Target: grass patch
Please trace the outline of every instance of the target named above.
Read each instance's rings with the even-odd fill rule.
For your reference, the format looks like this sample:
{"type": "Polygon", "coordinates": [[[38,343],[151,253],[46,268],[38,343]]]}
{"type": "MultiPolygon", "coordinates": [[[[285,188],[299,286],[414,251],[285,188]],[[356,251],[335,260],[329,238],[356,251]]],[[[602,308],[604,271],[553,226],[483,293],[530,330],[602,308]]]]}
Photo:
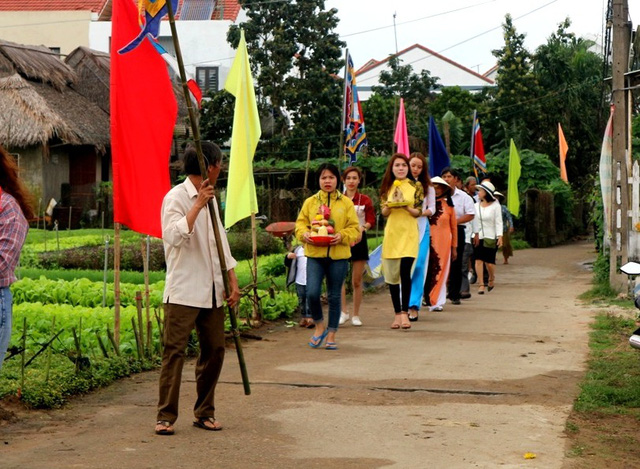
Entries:
{"type": "Polygon", "coordinates": [[[640,417],[640,353],[629,346],[628,339],[637,326],[633,320],[609,314],[599,314],[592,326],[592,331],[590,335],[590,355],[587,374],[580,386],[581,391],[574,405],[574,409],[579,412],[599,412],[611,414],[626,414],[631,413],[640,417]]]}

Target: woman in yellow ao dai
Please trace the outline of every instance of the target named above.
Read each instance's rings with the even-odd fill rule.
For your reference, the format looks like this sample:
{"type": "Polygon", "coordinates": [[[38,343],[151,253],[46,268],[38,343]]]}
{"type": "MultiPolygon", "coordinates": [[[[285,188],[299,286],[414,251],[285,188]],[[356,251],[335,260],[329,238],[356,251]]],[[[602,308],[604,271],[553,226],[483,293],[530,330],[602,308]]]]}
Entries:
{"type": "Polygon", "coordinates": [[[392,329],[409,329],[408,309],[411,290],[411,268],[418,253],[419,237],[417,218],[421,213],[421,207],[424,197],[424,192],[421,184],[408,179],[409,173],[408,158],[402,154],[394,154],[389,163],[383,179],[380,195],[383,216],[387,217],[382,252],[383,272],[390,291],[395,313],[395,319],[391,326],[392,329]],[[399,203],[401,193],[404,204],[399,203]]]}

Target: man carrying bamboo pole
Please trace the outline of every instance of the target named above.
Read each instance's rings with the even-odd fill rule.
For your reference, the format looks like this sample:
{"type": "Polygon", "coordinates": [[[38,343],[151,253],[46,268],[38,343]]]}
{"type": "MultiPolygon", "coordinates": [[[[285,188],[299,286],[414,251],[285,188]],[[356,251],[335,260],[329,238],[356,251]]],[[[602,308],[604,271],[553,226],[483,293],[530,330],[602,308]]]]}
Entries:
{"type": "Polygon", "coordinates": [[[162,207],[162,231],[167,269],[164,297],[164,348],[160,378],[158,411],[155,432],[160,435],[172,435],[174,431],[173,425],[178,416],[178,402],[185,351],[191,331],[196,328],[200,346],[200,353],[196,365],[197,400],[194,407],[194,426],[211,431],[221,430],[223,426],[215,419],[214,392],[223,363],[225,348],[223,300],[233,307],[239,302],[240,293],[234,269],[237,263],[231,254],[225,232],[219,219],[215,199],[216,221],[220,227],[221,240],[229,277],[231,295],[225,298],[223,279],[211,221],[207,210],[202,210],[214,196],[214,187],[221,168],[221,152],[218,146],[209,142],[202,142],[208,178],[204,181],[201,175],[196,150],[188,146],[183,158],[184,171],[188,179],[175,187],[165,196],[162,207]]]}

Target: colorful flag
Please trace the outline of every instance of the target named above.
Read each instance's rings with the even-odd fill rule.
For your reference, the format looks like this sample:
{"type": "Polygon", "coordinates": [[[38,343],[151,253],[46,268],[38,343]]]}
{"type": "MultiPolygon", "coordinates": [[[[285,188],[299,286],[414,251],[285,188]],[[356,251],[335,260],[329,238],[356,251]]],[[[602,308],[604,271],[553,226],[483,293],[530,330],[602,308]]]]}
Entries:
{"type": "Polygon", "coordinates": [[[604,245],[609,246],[612,235],[611,230],[611,210],[612,170],[613,136],[613,116],[616,108],[611,104],[610,111],[610,115],[606,127],[601,148],[601,155],[599,165],[599,173],[604,215],[604,245]]]}
{"type": "Polygon", "coordinates": [[[476,170],[476,176],[478,170],[482,173],[487,173],[486,163],[485,150],[484,152],[483,140],[479,122],[477,115],[474,114],[473,133],[473,163],[476,170]]]}
{"type": "Polygon", "coordinates": [[[519,198],[518,183],[521,173],[521,167],[520,156],[512,138],[510,144],[509,164],[508,173],[508,194],[507,207],[509,211],[513,216],[518,217],[519,215],[520,202],[519,198]]]}
{"type": "Polygon", "coordinates": [[[403,154],[409,159],[410,153],[409,142],[404,103],[403,98],[400,98],[400,106],[395,133],[394,140],[397,146],[397,153],[403,154]]]}
{"type": "Polygon", "coordinates": [[[235,58],[228,75],[224,88],[236,98],[231,143],[229,170],[226,196],[225,219],[225,227],[229,228],[240,220],[258,212],[258,208],[253,171],[253,160],[255,152],[261,133],[259,116],[244,34],[244,30],[241,30],[241,36],[235,58]]]}
{"type": "Polygon", "coordinates": [[[443,169],[450,166],[450,160],[444,143],[438,131],[435,121],[431,115],[429,121],[429,140],[428,144],[429,148],[429,171],[431,177],[440,176],[443,169]]]}
{"type": "Polygon", "coordinates": [[[345,138],[344,154],[349,160],[349,164],[352,165],[357,161],[357,154],[363,147],[368,145],[363,114],[358,95],[354,65],[350,54],[347,54],[347,59],[345,79],[343,127],[345,138]]]}
{"type": "MultiPolygon", "coordinates": [[[[147,35],[152,39],[157,39],[162,18],[168,13],[168,8],[165,0],[138,0],[138,20],[139,28],[135,31],[131,31],[129,38],[137,32],[139,33],[128,43],[117,51],[123,54],[131,51],[140,45],[147,35]]],[[[171,3],[174,14],[177,10],[178,4],[178,0],[172,0],[171,3]]]]}
{"type": "Polygon", "coordinates": [[[568,180],[566,168],[566,156],[569,148],[567,143],[560,123],[558,123],[559,147],[560,167],[560,171],[561,179],[567,183],[568,183],[568,180]]]}
{"type": "Polygon", "coordinates": [[[169,162],[173,132],[177,114],[177,105],[165,63],[149,41],[145,41],[137,48],[126,54],[117,53],[139,29],[135,5],[129,0],[113,0],[110,85],[111,131],[113,177],[114,221],[123,224],[136,231],[161,238],[161,208],[163,197],[170,188],[169,162]]]}
{"type": "MultiPolygon", "coordinates": [[[[179,65],[176,59],[164,49],[161,44],[154,40],[151,41],[155,48],[168,65],[171,67],[176,76],[180,77],[179,65]]],[[[198,108],[200,108],[202,99],[202,91],[194,78],[185,71],[187,75],[187,85],[190,92],[191,98],[198,108]]]]}

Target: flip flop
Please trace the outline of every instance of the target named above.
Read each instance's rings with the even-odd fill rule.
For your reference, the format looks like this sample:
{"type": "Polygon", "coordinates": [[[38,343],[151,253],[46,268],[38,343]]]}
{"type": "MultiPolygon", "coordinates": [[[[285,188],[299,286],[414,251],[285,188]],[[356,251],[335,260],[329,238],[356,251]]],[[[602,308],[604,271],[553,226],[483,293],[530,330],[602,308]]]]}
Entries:
{"type": "Polygon", "coordinates": [[[160,420],[156,423],[155,435],[174,435],[175,431],[174,431],[172,423],[168,421],[160,420]],[[164,428],[156,428],[159,426],[166,427],[164,428]]]}
{"type": "Polygon", "coordinates": [[[322,343],[328,334],[328,329],[325,329],[323,333],[319,336],[312,336],[309,342],[308,343],[309,346],[313,348],[319,348],[322,344],[322,343]]]}
{"type": "Polygon", "coordinates": [[[199,418],[193,421],[193,426],[202,429],[209,431],[220,431],[224,428],[220,424],[215,418],[211,417],[205,417],[203,418],[199,418]],[[205,423],[210,422],[214,426],[209,426],[205,423]]]}
{"type": "Polygon", "coordinates": [[[326,342],[326,347],[325,345],[326,350],[337,350],[338,348],[337,344],[334,342],[326,342]]]}
{"type": "Polygon", "coordinates": [[[394,322],[391,326],[390,328],[393,329],[400,329],[400,324],[394,322]]]}

